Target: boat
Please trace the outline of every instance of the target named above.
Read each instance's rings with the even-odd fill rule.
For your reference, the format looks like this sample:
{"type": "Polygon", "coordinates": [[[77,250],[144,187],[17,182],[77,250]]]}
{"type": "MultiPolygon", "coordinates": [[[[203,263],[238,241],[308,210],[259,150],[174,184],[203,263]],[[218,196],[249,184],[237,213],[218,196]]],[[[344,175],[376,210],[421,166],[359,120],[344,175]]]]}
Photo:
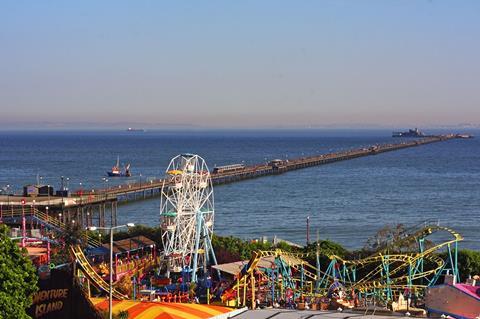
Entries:
{"type": "Polygon", "coordinates": [[[124,167],[123,171],[120,167],[119,158],[117,155],[117,160],[115,165],[112,167],[111,171],[108,171],[107,174],[110,177],[130,177],[131,175],[130,168],[130,164],[128,164],[124,167]]]}
{"type": "Polygon", "coordinates": [[[127,132],[145,132],[145,129],[139,128],[135,128],[129,127],[128,129],[127,127],[127,132]]]}
{"type": "Polygon", "coordinates": [[[413,129],[409,129],[408,131],[402,132],[394,132],[392,133],[392,137],[424,137],[426,136],[424,132],[421,131],[417,128],[413,129]]]}
{"type": "Polygon", "coordinates": [[[467,139],[474,138],[474,135],[470,134],[456,134],[456,138],[467,139]]]}
{"type": "Polygon", "coordinates": [[[125,167],[124,176],[129,177],[131,177],[130,167],[130,163],[128,163],[125,167]]]}

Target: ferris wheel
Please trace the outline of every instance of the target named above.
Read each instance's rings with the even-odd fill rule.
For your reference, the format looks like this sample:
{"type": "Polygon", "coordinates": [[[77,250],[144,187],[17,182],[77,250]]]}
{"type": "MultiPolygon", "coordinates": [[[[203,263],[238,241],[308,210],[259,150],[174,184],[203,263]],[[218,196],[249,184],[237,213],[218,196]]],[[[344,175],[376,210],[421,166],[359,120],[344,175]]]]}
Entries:
{"type": "Polygon", "coordinates": [[[172,159],[167,170],[161,193],[160,219],[162,230],[162,239],[164,250],[163,254],[167,264],[167,276],[171,271],[178,272],[188,269],[192,272],[191,281],[196,282],[198,269],[204,269],[212,262],[216,265],[216,258],[211,243],[214,221],[214,199],[212,183],[208,168],[203,158],[193,154],[181,154],[172,159]]]}

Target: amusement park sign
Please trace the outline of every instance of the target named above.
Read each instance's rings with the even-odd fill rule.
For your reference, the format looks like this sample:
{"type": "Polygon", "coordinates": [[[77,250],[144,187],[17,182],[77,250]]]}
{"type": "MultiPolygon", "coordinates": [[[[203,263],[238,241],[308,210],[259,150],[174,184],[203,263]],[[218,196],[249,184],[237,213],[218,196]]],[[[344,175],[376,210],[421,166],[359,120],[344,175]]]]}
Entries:
{"type": "Polygon", "coordinates": [[[33,303],[35,306],[35,318],[39,318],[51,312],[60,311],[64,308],[64,302],[68,297],[69,288],[63,289],[56,289],[44,290],[36,293],[33,297],[33,303]]]}
{"type": "Polygon", "coordinates": [[[33,295],[33,301],[32,305],[29,309],[29,315],[36,319],[39,318],[45,319],[50,318],[66,318],[70,317],[72,296],[72,281],[69,272],[64,271],[52,270],[48,278],[39,279],[39,291],[33,295]]]}

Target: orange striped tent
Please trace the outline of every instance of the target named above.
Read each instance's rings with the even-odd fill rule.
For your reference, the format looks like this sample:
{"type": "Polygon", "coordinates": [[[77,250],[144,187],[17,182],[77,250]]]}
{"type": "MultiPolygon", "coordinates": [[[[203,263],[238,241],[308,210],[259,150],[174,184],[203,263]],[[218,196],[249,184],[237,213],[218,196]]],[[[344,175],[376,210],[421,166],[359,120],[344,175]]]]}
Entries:
{"type": "MultiPolygon", "coordinates": [[[[220,306],[199,304],[179,303],[146,302],[126,300],[113,300],[113,314],[117,313],[121,311],[128,311],[129,315],[129,319],[133,318],[140,319],[197,319],[210,318],[229,313],[236,309],[220,306]]],[[[108,311],[108,299],[102,298],[91,298],[91,300],[97,309],[104,311],[108,311]]]]}

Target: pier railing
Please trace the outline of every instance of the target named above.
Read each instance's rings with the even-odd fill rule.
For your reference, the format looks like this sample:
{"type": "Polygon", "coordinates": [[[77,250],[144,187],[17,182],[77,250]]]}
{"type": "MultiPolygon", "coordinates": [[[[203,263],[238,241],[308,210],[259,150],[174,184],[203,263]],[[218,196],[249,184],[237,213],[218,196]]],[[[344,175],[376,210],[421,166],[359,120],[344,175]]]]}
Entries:
{"type": "MultiPolygon", "coordinates": [[[[66,231],[68,227],[60,220],[54,216],[50,215],[39,210],[35,208],[31,207],[32,208],[18,209],[2,210],[0,214],[0,222],[3,222],[4,219],[12,219],[31,218],[31,222],[35,221],[35,220],[43,224],[49,228],[53,228],[58,230],[62,232],[66,231]]],[[[101,242],[97,239],[90,233],[86,232],[86,239],[89,245],[96,247],[100,246],[101,242]]],[[[20,220],[17,224],[21,224],[20,220]]]]}

